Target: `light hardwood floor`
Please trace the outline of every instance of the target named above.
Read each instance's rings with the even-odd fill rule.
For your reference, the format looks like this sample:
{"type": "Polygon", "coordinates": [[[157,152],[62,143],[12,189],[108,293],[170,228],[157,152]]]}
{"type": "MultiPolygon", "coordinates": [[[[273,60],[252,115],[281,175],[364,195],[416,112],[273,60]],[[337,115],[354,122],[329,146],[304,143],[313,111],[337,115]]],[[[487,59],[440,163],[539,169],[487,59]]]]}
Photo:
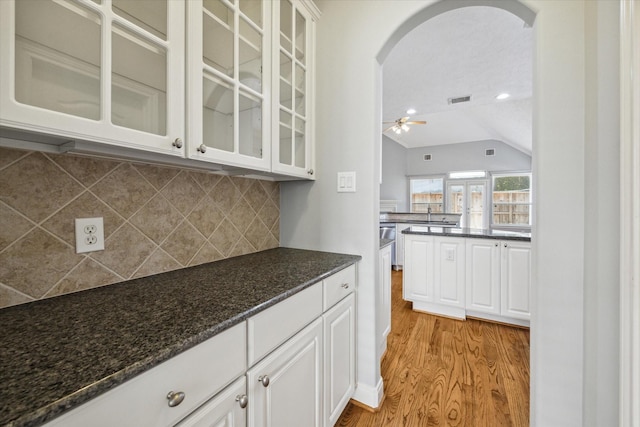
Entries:
{"type": "Polygon", "coordinates": [[[410,303],[402,300],[402,272],[394,272],[392,280],[392,327],[388,339],[388,348],[381,367],[386,397],[379,411],[374,414],[349,402],[336,425],[366,427],[389,426],[454,426],[487,427],[507,426],[524,427],[529,425],[529,330],[476,320],[459,321],[412,311],[410,303]]]}

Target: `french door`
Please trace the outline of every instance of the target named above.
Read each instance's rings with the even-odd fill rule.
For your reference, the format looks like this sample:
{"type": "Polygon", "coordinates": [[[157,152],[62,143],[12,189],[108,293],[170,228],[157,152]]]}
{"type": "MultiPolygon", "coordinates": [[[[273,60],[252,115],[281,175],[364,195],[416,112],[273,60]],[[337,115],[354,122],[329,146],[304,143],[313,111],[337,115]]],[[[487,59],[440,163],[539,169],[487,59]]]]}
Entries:
{"type": "Polygon", "coordinates": [[[481,229],[488,228],[488,213],[486,209],[487,203],[487,192],[488,182],[485,180],[457,180],[447,182],[446,204],[447,204],[446,212],[461,214],[460,226],[468,228],[481,229]]]}

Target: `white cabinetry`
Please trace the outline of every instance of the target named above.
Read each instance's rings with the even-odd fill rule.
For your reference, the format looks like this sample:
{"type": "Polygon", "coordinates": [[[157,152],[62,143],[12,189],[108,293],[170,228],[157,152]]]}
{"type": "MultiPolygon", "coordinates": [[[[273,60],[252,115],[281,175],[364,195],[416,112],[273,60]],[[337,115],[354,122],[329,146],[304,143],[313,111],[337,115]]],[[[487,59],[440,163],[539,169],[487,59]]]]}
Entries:
{"type": "Polygon", "coordinates": [[[405,247],[404,240],[407,235],[402,233],[402,231],[415,225],[417,226],[424,224],[398,223],[396,225],[396,264],[398,267],[398,269],[404,269],[405,261],[405,247]]]}
{"type": "Polygon", "coordinates": [[[192,0],[186,2],[188,38],[187,52],[188,76],[187,82],[188,104],[188,134],[187,154],[189,158],[264,171],[270,171],[269,118],[269,107],[265,92],[270,83],[264,84],[265,70],[270,70],[270,3],[258,1],[244,2],[232,2],[192,0]]]}
{"type": "Polygon", "coordinates": [[[526,320],[530,320],[531,267],[531,245],[529,242],[513,241],[501,241],[501,272],[500,276],[501,280],[501,315],[517,319],[526,320]]]}
{"type": "Polygon", "coordinates": [[[59,136],[68,139],[77,139],[183,157],[184,119],[184,22],[184,6],[182,2],[163,0],[153,1],[116,0],[105,2],[61,0],[23,1],[6,0],[0,2],[0,91],[0,126],[59,136]]]}
{"type": "Polygon", "coordinates": [[[195,410],[224,387],[243,375],[246,369],[246,331],[243,323],[229,329],[128,381],[116,388],[91,400],[78,408],[48,423],[46,427],[108,427],[116,425],[122,426],[153,427],[172,426],[195,410]]]}
{"type": "Polygon", "coordinates": [[[443,314],[459,318],[465,318],[465,239],[453,237],[434,237],[434,255],[435,275],[434,279],[435,289],[434,295],[435,299],[435,303],[447,307],[443,314]]]}
{"type": "Polygon", "coordinates": [[[403,298],[408,301],[416,303],[421,303],[434,302],[434,236],[406,234],[404,237],[404,255],[405,261],[403,270],[403,298]]]}
{"type": "Polygon", "coordinates": [[[248,399],[246,395],[246,381],[244,375],[188,417],[182,422],[177,425],[177,427],[247,427],[247,422],[246,408],[248,404],[248,399]]]}
{"type": "Polygon", "coordinates": [[[280,426],[298,426],[321,427],[322,377],[322,319],[318,319],[284,344],[247,372],[249,407],[249,426],[255,427],[280,426]]]}
{"type": "Polygon", "coordinates": [[[391,260],[391,251],[392,245],[387,245],[379,251],[379,279],[380,287],[379,291],[380,305],[380,315],[377,316],[380,322],[379,329],[382,335],[381,340],[380,356],[382,357],[386,350],[387,346],[387,337],[391,329],[391,283],[392,279],[391,274],[392,269],[391,260]]]}
{"type": "Polygon", "coordinates": [[[315,22],[320,14],[311,2],[296,0],[272,1],[273,9],[274,39],[272,77],[273,96],[272,165],[273,172],[310,179],[314,179],[314,141],[313,102],[314,96],[315,22]]]}
{"type": "Polygon", "coordinates": [[[467,239],[466,246],[466,306],[467,310],[485,314],[496,315],[500,315],[500,243],[498,240],[482,239],[467,239]]]}

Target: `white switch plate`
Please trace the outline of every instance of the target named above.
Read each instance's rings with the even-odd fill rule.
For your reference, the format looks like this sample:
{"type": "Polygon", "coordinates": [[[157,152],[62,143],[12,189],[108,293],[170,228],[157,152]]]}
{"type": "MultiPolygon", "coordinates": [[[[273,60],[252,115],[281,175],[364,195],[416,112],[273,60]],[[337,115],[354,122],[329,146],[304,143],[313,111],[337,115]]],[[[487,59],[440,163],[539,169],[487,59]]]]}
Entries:
{"type": "Polygon", "coordinates": [[[104,250],[104,232],[103,217],[99,217],[95,218],[79,218],[75,219],[76,253],[83,253],[104,250]]]}
{"type": "Polygon", "coordinates": [[[337,192],[356,192],[356,172],[338,172],[337,177],[337,192]]]}

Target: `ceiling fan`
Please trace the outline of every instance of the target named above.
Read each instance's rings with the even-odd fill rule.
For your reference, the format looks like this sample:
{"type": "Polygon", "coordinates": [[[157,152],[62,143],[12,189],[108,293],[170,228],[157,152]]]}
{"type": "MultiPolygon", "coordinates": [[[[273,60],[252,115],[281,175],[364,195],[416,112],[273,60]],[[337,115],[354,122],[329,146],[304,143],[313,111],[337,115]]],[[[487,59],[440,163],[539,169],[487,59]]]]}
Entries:
{"type": "Polygon", "coordinates": [[[421,120],[419,121],[413,120],[415,121],[409,121],[410,117],[409,116],[403,117],[396,120],[392,122],[383,122],[383,124],[392,124],[382,132],[386,132],[392,130],[398,135],[402,133],[402,131],[408,132],[410,128],[408,125],[419,124],[426,124],[426,121],[421,120]]]}

